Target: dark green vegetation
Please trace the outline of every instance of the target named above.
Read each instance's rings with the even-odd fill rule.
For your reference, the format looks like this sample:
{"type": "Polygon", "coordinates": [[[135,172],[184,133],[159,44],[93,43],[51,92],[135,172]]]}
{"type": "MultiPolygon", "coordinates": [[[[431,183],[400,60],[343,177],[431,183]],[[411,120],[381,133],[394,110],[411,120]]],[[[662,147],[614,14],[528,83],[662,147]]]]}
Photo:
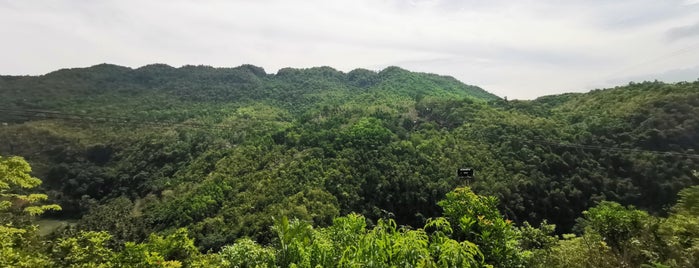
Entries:
{"type": "Polygon", "coordinates": [[[648,82],[582,94],[548,96],[532,101],[507,101],[452,78],[406,71],[394,66],[379,72],[358,69],[345,74],[328,67],[305,69],[284,69],[273,75],[250,64],[235,68],[147,66],[135,70],[106,64],[88,68],[63,70],[38,77],[0,77],[0,123],[0,156],[24,156],[44,183],[38,188],[63,210],[43,213],[46,218],[78,220],[75,224],[44,237],[36,236],[26,215],[11,217],[2,226],[15,230],[2,237],[2,265],[13,265],[28,252],[42,252],[30,266],[115,266],[163,265],[256,267],[268,265],[289,266],[449,266],[635,267],[642,265],[694,267],[699,255],[698,189],[688,187],[699,184],[699,82],[671,84],[648,82]],[[458,167],[473,167],[477,174],[471,182],[455,177],[458,167]],[[80,253],[84,247],[99,249],[80,253]]]}

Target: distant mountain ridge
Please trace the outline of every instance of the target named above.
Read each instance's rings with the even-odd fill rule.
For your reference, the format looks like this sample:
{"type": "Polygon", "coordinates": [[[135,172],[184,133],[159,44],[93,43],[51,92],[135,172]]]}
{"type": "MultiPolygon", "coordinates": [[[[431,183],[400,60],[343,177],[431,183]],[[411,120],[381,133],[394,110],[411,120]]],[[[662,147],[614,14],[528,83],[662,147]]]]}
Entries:
{"type": "Polygon", "coordinates": [[[495,100],[500,98],[476,86],[467,85],[451,77],[425,73],[415,73],[396,67],[389,67],[379,72],[358,69],[345,73],[326,66],[303,69],[289,68],[280,69],[276,74],[267,74],[263,68],[247,64],[232,68],[219,68],[187,65],[177,68],[163,64],[146,65],[135,69],[111,64],[101,64],[84,68],[61,69],[41,76],[0,76],[0,95],[8,106],[31,107],[41,106],[41,99],[49,98],[56,100],[77,98],[114,91],[126,93],[152,92],[165,93],[195,101],[219,101],[247,99],[263,99],[270,98],[282,101],[286,98],[298,99],[304,95],[332,91],[337,91],[344,94],[371,91],[384,91],[403,96],[417,97],[428,96],[437,96],[461,98],[466,97],[487,100],[495,100]],[[293,92],[295,96],[276,92],[280,87],[293,92]],[[22,100],[18,99],[16,95],[23,95],[22,100]]]}

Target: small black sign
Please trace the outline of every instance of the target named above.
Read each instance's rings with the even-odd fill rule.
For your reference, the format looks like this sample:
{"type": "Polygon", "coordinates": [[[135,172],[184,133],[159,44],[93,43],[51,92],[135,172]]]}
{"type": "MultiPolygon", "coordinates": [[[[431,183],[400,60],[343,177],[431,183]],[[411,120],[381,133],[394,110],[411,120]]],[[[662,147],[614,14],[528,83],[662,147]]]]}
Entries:
{"type": "Polygon", "coordinates": [[[473,178],[474,174],[474,170],[471,168],[460,168],[459,170],[458,168],[457,174],[459,178],[473,178]]]}

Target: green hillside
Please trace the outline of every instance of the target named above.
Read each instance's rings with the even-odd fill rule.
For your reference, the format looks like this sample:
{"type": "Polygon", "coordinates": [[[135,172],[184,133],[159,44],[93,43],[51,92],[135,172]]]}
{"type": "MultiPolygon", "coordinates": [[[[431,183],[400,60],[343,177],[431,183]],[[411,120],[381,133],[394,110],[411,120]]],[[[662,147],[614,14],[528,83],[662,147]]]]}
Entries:
{"type": "MultiPolygon", "coordinates": [[[[57,261],[79,253],[68,249],[70,243],[101,243],[109,261],[136,264],[137,258],[129,254],[156,254],[153,260],[189,266],[304,266],[410,266],[420,262],[426,267],[519,267],[524,266],[557,267],[576,265],[600,267],[638,266],[648,264],[691,267],[699,261],[699,222],[695,204],[699,174],[699,82],[670,84],[647,82],[577,94],[547,96],[531,101],[508,101],[453,78],[389,67],[378,72],[358,69],[345,73],[326,66],[307,69],[284,68],[272,75],[251,64],[229,69],[189,65],[179,68],[156,64],[135,69],[105,64],[86,68],[61,70],[41,76],[0,76],[0,155],[25,157],[42,183],[38,191],[49,194],[46,202],[60,204],[62,211],[47,211],[43,218],[78,222],[45,238],[63,242],[51,244],[40,239],[26,245],[10,244],[20,256],[31,250],[41,251],[48,266],[70,266],[57,261]],[[371,254],[386,241],[415,245],[416,249],[394,245],[388,258],[375,263],[380,256],[371,254]],[[456,177],[457,168],[474,168],[476,177],[469,179],[456,177]],[[258,263],[241,264],[240,252],[255,252],[258,263]],[[577,238],[558,239],[566,233],[577,233],[577,238]]],[[[0,258],[0,266],[14,262],[0,258]]]]}

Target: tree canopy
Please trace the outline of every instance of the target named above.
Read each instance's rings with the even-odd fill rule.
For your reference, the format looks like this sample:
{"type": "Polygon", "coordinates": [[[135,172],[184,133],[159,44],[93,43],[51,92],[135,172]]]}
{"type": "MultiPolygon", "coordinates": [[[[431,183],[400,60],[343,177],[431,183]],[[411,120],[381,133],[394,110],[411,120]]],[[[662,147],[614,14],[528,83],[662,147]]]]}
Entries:
{"type": "Polygon", "coordinates": [[[646,82],[582,93],[547,96],[529,101],[509,101],[446,76],[412,72],[393,66],[380,71],[358,69],[345,73],[326,66],[306,69],[285,68],[272,75],[251,64],[228,69],[203,66],[172,67],[158,63],[135,69],[105,64],[86,68],[64,69],[41,76],[0,76],[0,191],[4,262],[17,266],[144,266],[156,264],[175,266],[412,266],[579,267],[696,266],[696,226],[699,159],[699,82],[674,83],[646,82]],[[63,226],[45,237],[36,232],[37,218],[61,222],[63,226]],[[458,178],[456,170],[467,167],[476,171],[473,179],[458,178]]]}

